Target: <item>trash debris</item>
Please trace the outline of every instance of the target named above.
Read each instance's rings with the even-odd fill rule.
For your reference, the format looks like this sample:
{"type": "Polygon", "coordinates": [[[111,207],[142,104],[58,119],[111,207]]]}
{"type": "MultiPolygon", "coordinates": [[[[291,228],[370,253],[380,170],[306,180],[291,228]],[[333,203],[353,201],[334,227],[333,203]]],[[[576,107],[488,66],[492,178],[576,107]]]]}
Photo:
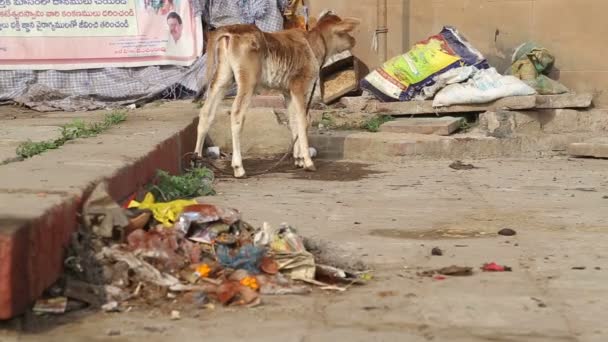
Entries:
{"type": "Polygon", "coordinates": [[[574,270],[584,270],[587,268],[584,266],[576,266],[571,268],[574,270]]]}
{"type": "Polygon", "coordinates": [[[100,237],[107,238],[111,238],[115,236],[117,230],[122,234],[121,230],[129,226],[130,222],[124,211],[113,199],[109,194],[107,182],[103,182],[98,184],[83,205],[83,217],[85,226],[90,228],[94,234],[100,237]]]}
{"type": "Polygon", "coordinates": [[[101,307],[103,311],[108,312],[118,312],[120,311],[119,307],[119,303],[115,301],[112,301],[105,304],[101,307]]]}
{"type": "Polygon", "coordinates": [[[431,251],[431,255],[436,256],[441,256],[443,255],[443,251],[438,247],[434,247],[431,251]]]}
{"type": "MultiPolygon", "coordinates": [[[[89,283],[83,275],[87,268],[79,254],[83,252],[84,244],[69,254],[64,263],[71,273],[52,292],[54,296],[60,296],[74,308],[93,307],[108,312],[127,312],[135,306],[158,301],[189,302],[196,308],[215,309],[215,302],[228,306],[254,307],[261,304],[263,295],[306,295],[312,292],[311,285],[325,291],[347,291],[350,286],[364,284],[372,279],[369,272],[333,266],[331,257],[322,256],[323,263],[316,263],[316,255],[310,252],[296,229],[285,222],[275,229],[265,222],[258,230],[243,221],[240,212],[234,209],[179,199],[164,203],[155,201],[155,196],[149,192],[140,203],[133,198],[125,207],[113,206],[107,194],[101,191],[104,207],[126,216],[126,225],[117,226],[112,222],[112,235],[85,235],[91,240],[88,245],[91,263],[99,267],[99,276],[89,283]]],[[[174,310],[170,319],[180,319],[180,311],[174,310]]],[[[318,245],[311,247],[317,255],[322,248],[318,245]]],[[[61,303],[60,311],[65,312],[65,303],[61,303]]]]}
{"type": "Polygon", "coordinates": [[[68,303],[68,299],[65,297],[53,297],[55,298],[41,299],[37,300],[33,308],[33,312],[37,314],[43,314],[47,313],[56,314],[61,314],[65,313],[68,303]]]}
{"type": "Polygon", "coordinates": [[[507,236],[513,236],[517,234],[515,230],[508,228],[504,228],[498,231],[498,235],[507,236]]]}
{"type": "Polygon", "coordinates": [[[418,273],[420,276],[424,276],[431,277],[435,275],[456,276],[472,276],[473,272],[471,267],[465,267],[453,265],[451,266],[442,268],[434,270],[425,271],[418,273]]]}
{"type": "Polygon", "coordinates": [[[209,146],[206,151],[206,155],[208,158],[215,159],[219,159],[221,156],[220,148],[217,146],[209,146]]]}
{"type": "Polygon", "coordinates": [[[466,164],[462,162],[459,160],[457,160],[449,165],[449,167],[455,170],[467,170],[476,169],[479,167],[477,167],[472,164],[466,164]]]}
{"type": "Polygon", "coordinates": [[[94,307],[98,307],[102,305],[106,300],[106,291],[105,287],[91,284],[74,279],[69,278],[66,282],[66,285],[63,293],[65,297],[77,300],[88,304],[94,307]]]}
{"type": "Polygon", "coordinates": [[[171,320],[177,320],[181,319],[180,312],[176,310],[172,310],[170,314],[171,320]]]}
{"type": "Polygon", "coordinates": [[[486,263],[480,268],[485,272],[511,272],[512,268],[508,266],[504,266],[496,264],[495,262],[490,262],[492,263],[486,263]]]}
{"type": "Polygon", "coordinates": [[[197,204],[196,200],[176,200],[169,202],[156,202],[155,196],[151,193],[147,193],[141,203],[133,200],[129,203],[128,208],[134,208],[151,210],[155,219],[165,225],[163,226],[170,228],[177,220],[178,215],[182,212],[183,208],[190,205],[197,204]]]}
{"type": "Polygon", "coordinates": [[[453,27],[445,26],[440,33],[416,44],[407,53],[393,58],[383,64],[381,68],[373,71],[361,81],[360,86],[371,93],[381,101],[410,101],[420,94],[423,88],[435,85],[435,77],[452,69],[463,66],[473,66],[482,69],[490,67],[483,55],[470,44],[462,34],[453,27]]]}
{"type": "Polygon", "coordinates": [[[97,257],[100,261],[104,259],[116,262],[124,262],[128,264],[131,271],[133,271],[137,278],[141,281],[152,283],[164,287],[170,287],[179,284],[179,280],[171,275],[163,273],[147,262],[139,259],[133,254],[119,249],[119,246],[110,247],[104,247],[97,257]]]}
{"type": "Polygon", "coordinates": [[[317,149],[313,147],[309,147],[309,153],[311,158],[315,158],[317,155],[317,149]]]}

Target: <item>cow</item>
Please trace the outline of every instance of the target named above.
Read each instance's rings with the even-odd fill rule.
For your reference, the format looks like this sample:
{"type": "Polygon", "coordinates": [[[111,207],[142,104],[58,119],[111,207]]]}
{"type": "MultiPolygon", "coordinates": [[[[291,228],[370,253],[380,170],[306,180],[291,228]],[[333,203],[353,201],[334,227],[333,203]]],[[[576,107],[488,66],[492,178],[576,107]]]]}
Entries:
{"type": "Polygon", "coordinates": [[[252,96],[261,88],[280,90],[284,96],[287,105],[290,127],[292,134],[293,154],[295,165],[308,171],[317,170],[310,156],[307,132],[308,125],[307,110],[307,98],[311,93],[319,76],[320,70],[329,57],[353,48],[356,42],[350,34],[359,24],[361,20],[354,18],[341,18],[329,11],[320,17],[316,25],[308,31],[293,29],[270,33],[264,32],[254,25],[241,24],[221,27],[210,33],[207,50],[208,57],[207,74],[208,85],[207,99],[200,111],[195,152],[195,156],[202,157],[203,144],[216,114],[217,109],[227,90],[236,82],[237,94],[231,108],[231,127],[233,151],[231,164],[236,178],[246,177],[246,172],[243,168],[240,141],[240,135],[252,96]]]}

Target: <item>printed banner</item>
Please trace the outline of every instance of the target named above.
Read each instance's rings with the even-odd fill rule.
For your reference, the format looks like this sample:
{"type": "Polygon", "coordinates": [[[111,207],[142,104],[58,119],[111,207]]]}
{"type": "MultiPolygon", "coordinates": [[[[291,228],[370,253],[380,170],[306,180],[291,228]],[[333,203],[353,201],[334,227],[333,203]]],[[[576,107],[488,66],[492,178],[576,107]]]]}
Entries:
{"type": "Polygon", "coordinates": [[[201,19],[194,16],[191,0],[0,0],[0,69],[30,69],[34,70],[55,69],[63,70],[108,67],[129,67],[153,65],[177,65],[188,66],[202,53],[203,37],[201,19]]]}

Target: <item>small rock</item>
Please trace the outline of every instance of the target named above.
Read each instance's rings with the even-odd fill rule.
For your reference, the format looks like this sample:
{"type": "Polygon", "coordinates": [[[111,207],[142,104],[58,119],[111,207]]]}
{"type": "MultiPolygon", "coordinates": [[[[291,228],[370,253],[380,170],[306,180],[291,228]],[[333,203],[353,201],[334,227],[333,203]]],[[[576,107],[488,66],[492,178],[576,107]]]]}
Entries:
{"type": "Polygon", "coordinates": [[[437,256],[441,256],[443,255],[443,251],[438,247],[434,247],[431,252],[432,255],[437,256]]]}
{"type": "Polygon", "coordinates": [[[144,330],[148,332],[155,333],[161,333],[165,331],[167,329],[163,327],[149,326],[144,326],[143,329],[144,330]]]}
{"type": "Polygon", "coordinates": [[[606,195],[601,198],[605,199],[608,199],[608,195],[606,195]]]}
{"type": "Polygon", "coordinates": [[[469,170],[476,169],[477,167],[471,164],[467,164],[460,162],[462,161],[457,160],[449,165],[449,167],[455,170],[469,170]]]}
{"type": "Polygon", "coordinates": [[[309,147],[309,153],[311,158],[315,158],[317,155],[317,150],[313,147],[309,147]]]}
{"type": "Polygon", "coordinates": [[[499,231],[498,232],[499,235],[506,236],[513,236],[517,234],[515,230],[508,228],[504,228],[499,231]]]}
{"type": "Polygon", "coordinates": [[[587,268],[584,266],[576,266],[571,268],[574,270],[584,270],[587,268]]]}
{"type": "Polygon", "coordinates": [[[171,313],[171,319],[173,320],[177,320],[181,319],[180,312],[176,310],[172,310],[171,313]]]}
{"type": "Polygon", "coordinates": [[[117,336],[121,335],[121,331],[119,330],[109,330],[107,333],[108,336],[117,336]]]}
{"type": "Polygon", "coordinates": [[[119,310],[119,306],[118,302],[114,301],[111,301],[107,303],[101,306],[103,307],[100,308],[106,312],[118,312],[119,310]]]}
{"type": "Polygon", "coordinates": [[[355,221],[354,224],[356,225],[360,225],[361,223],[362,222],[355,221]]]}
{"type": "Polygon", "coordinates": [[[595,267],[595,270],[601,270],[601,268],[599,267],[595,267]]]}

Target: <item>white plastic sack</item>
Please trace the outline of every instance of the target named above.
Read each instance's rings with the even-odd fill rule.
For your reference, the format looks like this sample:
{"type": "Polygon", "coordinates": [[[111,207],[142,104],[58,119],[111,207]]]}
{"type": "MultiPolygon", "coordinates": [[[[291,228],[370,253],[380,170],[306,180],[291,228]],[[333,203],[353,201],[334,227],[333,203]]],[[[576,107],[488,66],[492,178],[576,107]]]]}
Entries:
{"type": "Polygon", "coordinates": [[[477,69],[473,66],[459,67],[461,68],[452,69],[435,77],[434,78],[434,84],[430,86],[423,88],[421,92],[414,100],[425,100],[433,98],[435,94],[449,84],[460,83],[465,81],[471,77],[477,69]]]}
{"type": "Polygon", "coordinates": [[[500,98],[512,96],[523,96],[536,94],[535,90],[514,76],[504,76],[499,74],[494,67],[488,69],[476,70],[472,77],[466,83],[452,84],[447,86],[438,92],[433,102],[433,107],[441,107],[459,104],[463,105],[470,104],[478,104],[491,102],[500,98]]]}

